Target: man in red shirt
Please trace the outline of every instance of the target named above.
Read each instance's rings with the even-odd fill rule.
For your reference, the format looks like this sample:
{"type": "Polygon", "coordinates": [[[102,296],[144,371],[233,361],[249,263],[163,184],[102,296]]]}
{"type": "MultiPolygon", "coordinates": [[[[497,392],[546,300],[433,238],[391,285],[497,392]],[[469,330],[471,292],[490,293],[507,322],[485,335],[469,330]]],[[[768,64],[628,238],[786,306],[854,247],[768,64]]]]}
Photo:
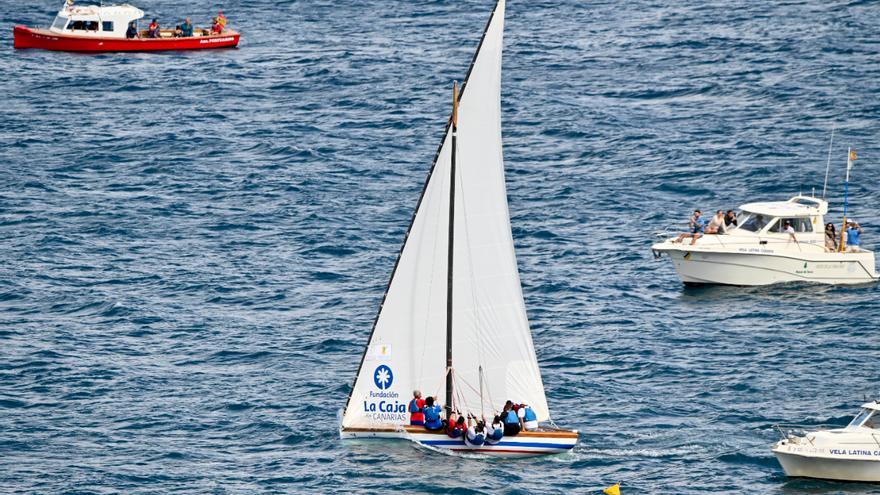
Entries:
{"type": "Polygon", "coordinates": [[[413,398],[409,404],[408,410],[410,414],[410,424],[417,426],[424,426],[424,421],[425,419],[423,411],[426,404],[424,399],[421,398],[421,393],[418,389],[413,392],[413,398]]]}

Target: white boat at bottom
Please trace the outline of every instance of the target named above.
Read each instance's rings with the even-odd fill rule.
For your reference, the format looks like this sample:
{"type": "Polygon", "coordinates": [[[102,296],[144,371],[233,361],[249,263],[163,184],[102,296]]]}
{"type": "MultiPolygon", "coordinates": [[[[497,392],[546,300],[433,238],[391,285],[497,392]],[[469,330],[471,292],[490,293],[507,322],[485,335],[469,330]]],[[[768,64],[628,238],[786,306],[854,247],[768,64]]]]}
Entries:
{"type": "Polygon", "coordinates": [[[572,449],[577,444],[578,436],[577,430],[558,430],[524,431],[514,436],[505,436],[498,443],[475,446],[467,444],[461,439],[451,438],[442,431],[432,431],[419,426],[400,426],[402,427],[372,428],[346,428],[341,431],[342,439],[376,438],[409,440],[430,447],[459,452],[485,454],[495,457],[524,457],[562,453],[572,449]]]}
{"type": "Polygon", "coordinates": [[[675,236],[652,246],[655,256],[668,255],[684,284],[712,284],[754,286],[788,282],[809,282],[829,284],[862,284],[877,281],[880,277],[875,269],[875,257],[872,251],[847,252],[827,251],[825,247],[824,216],[828,211],[828,203],[822,199],[806,196],[796,196],[787,201],[743,204],[738,220],[738,226],[723,234],[702,235],[693,244],[688,237],[680,242],[675,236]],[[784,231],[787,222],[795,232],[794,237],[784,231]]]}
{"type": "Polygon", "coordinates": [[[880,482],[880,422],[880,401],[863,404],[861,412],[844,428],[808,432],[802,436],[789,434],[773,446],[772,451],[776,456],[787,476],[849,481],[880,482]]]}

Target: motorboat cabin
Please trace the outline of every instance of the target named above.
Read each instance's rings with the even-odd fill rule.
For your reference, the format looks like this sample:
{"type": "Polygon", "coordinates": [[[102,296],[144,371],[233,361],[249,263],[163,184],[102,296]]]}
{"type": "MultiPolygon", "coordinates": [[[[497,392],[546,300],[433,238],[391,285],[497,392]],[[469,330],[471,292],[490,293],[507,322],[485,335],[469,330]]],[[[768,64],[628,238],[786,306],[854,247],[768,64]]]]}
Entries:
{"type": "Polygon", "coordinates": [[[84,6],[68,5],[58,13],[49,30],[54,33],[82,36],[89,36],[111,38],[125,38],[129,23],[136,22],[144,16],[144,12],[136,7],[126,4],[109,6],[84,6]]]}
{"type": "Polygon", "coordinates": [[[799,242],[824,245],[824,216],[828,211],[828,204],[824,200],[803,196],[796,196],[785,202],[772,202],[750,203],[741,206],[741,211],[737,218],[738,226],[729,233],[735,232],[739,235],[769,235],[768,243],[775,238],[774,234],[781,235],[786,243],[791,239],[785,232],[785,227],[787,223],[791,225],[799,242]]]}
{"type": "Polygon", "coordinates": [[[853,481],[880,482],[880,401],[874,401],[862,405],[860,411],[846,427],[833,429],[812,431],[801,435],[795,435],[783,430],[784,438],[775,444],[772,450],[788,476],[853,481]]]}

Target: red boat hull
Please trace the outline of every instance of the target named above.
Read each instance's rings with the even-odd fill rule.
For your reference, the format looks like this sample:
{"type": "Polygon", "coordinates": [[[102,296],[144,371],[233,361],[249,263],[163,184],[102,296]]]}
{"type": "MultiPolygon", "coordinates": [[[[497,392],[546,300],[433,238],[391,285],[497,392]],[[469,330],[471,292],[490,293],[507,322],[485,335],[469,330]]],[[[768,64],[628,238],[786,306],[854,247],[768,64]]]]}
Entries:
{"type": "Polygon", "coordinates": [[[33,48],[58,51],[91,52],[152,51],[210,49],[236,47],[239,41],[240,33],[233,31],[228,31],[218,35],[200,36],[181,38],[141,38],[131,39],[109,38],[63,35],[42,29],[29,28],[25,26],[14,26],[14,48],[33,48]]]}

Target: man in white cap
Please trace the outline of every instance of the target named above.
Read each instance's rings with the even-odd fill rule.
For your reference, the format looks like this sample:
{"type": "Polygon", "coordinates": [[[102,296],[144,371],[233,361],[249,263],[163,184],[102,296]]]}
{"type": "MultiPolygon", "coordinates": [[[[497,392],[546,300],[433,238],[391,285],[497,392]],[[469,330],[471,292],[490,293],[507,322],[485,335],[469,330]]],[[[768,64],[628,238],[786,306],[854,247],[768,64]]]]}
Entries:
{"type": "Polygon", "coordinates": [[[853,219],[847,220],[846,237],[846,252],[861,252],[860,243],[860,236],[863,231],[859,224],[853,219]]]}

